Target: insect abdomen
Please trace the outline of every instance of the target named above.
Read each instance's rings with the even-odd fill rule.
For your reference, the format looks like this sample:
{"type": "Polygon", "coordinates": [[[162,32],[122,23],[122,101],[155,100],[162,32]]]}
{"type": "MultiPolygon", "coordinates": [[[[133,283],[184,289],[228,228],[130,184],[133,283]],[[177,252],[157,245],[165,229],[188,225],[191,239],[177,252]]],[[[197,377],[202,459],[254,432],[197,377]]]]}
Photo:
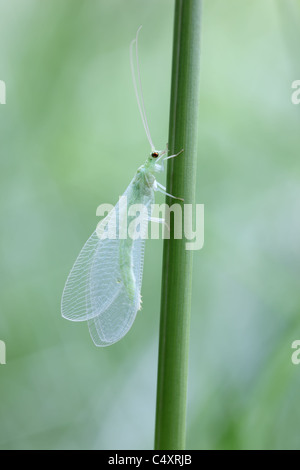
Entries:
{"type": "Polygon", "coordinates": [[[129,238],[120,241],[120,246],[119,250],[120,258],[120,269],[123,279],[124,284],[130,300],[134,300],[135,293],[136,287],[136,282],[133,270],[132,249],[132,244],[133,240],[129,238]]]}

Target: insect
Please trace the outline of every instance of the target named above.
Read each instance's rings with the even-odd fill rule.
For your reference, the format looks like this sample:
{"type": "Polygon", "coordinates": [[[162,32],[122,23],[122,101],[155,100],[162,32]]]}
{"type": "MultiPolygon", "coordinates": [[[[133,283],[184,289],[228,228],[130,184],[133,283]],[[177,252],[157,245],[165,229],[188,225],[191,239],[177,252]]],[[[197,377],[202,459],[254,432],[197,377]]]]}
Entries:
{"type": "Polygon", "coordinates": [[[102,221],[98,224],[97,228],[84,245],[69,274],[63,292],[61,306],[62,316],[68,320],[77,321],[87,321],[91,337],[96,346],[108,346],[120,340],[130,329],[141,306],[141,291],[144,255],[145,235],[149,221],[163,222],[163,219],[155,219],[151,217],[151,206],[154,202],[154,191],[159,191],[168,196],[175,197],[165,192],[166,188],[156,181],[155,174],[164,171],[164,161],[179,155],[182,151],[175,155],[167,156],[168,150],[156,150],[152,141],[146,116],[142,90],[138,54],[138,36],[141,26],[130,46],[130,61],[135,93],[142,121],[151,150],[146,162],[139,167],[134,177],[123,195],[127,201],[127,205],[121,204],[121,199],[102,221]],[[128,226],[133,220],[129,208],[136,204],[142,205],[144,209],[140,218],[140,237],[128,237],[128,226]],[[112,232],[116,233],[117,237],[109,237],[107,227],[112,232]],[[137,70],[137,79],[135,75],[135,65],[137,70]],[[119,236],[122,231],[125,236],[119,236]]]}

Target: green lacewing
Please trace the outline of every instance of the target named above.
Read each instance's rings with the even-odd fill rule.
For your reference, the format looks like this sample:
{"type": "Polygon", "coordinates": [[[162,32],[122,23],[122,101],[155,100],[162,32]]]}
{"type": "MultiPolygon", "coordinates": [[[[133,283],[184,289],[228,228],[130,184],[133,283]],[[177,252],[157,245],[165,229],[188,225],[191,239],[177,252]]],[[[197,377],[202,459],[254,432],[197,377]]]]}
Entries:
{"type": "Polygon", "coordinates": [[[152,205],[155,199],[154,195],[155,191],[159,191],[168,196],[175,197],[165,192],[166,188],[156,180],[155,174],[164,171],[164,161],[179,154],[167,156],[168,150],[157,150],[153,144],[150,133],[144,105],[138,56],[138,36],[141,26],[130,46],[130,63],[135,93],[142,121],[151,150],[145,162],[137,171],[122,197],[116,205],[101,222],[84,245],[69,274],[63,292],[61,306],[62,316],[68,320],[77,321],[87,321],[91,337],[96,346],[108,346],[122,339],[132,326],[137,313],[141,308],[141,292],[145,242],[148,221],[164,222],[162,219],[151,218],[152,205]],[[140,236],[136,238],[127,236],[121,238],[120,232],[128,234],[128,225],[132,220],[127,209],[137,204],[145,208],[140,225],[140,236]],[[107,237],[107,226],[119,236],[114,237],[107,237]],[[127,205],[121,205],[120,200],[126,198],[127,205]]]}

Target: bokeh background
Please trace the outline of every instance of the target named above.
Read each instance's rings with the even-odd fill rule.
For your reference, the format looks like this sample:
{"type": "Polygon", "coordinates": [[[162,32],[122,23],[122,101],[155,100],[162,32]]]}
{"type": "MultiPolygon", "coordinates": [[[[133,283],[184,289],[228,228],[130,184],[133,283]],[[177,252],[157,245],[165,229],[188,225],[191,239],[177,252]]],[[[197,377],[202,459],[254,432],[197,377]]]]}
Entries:
{"type": "MultiPolygon", "coordinates": [[[[153,140],[159,149],[167,142],[174,0],[90,0],[85,2],[77,0],[0,0],[0,78],[7,83],[7,105],[0,105],[0,186],[1,230],[0,337],[7,345],[7,365],[0,365],[0,449],[149,449],[153,447],[159,319],[162,240],[149,240],[146,249],[143,289],[143,308],[126,338],[109,348],[97,349],[91,341],[86,325],[68,322],[60,317],[60,301],[64,283],[77,254],[97,223],[96,208],[101,202],[116,203],[149,151],[134,95],[129,66],[129,45],[141,23],[140,62],[147,112],[153,140]]],[[[205,204],[205,247],[194,255],[187,432],[187,449],[300,449],[300,366],[291,364],[292,342],[300,338],[299,251],[300,228],[299,143],[300,105],[291,104],[291,83],[300,77],[300,2],[296,0],[203,0],[197,202],[205,204]]]]}

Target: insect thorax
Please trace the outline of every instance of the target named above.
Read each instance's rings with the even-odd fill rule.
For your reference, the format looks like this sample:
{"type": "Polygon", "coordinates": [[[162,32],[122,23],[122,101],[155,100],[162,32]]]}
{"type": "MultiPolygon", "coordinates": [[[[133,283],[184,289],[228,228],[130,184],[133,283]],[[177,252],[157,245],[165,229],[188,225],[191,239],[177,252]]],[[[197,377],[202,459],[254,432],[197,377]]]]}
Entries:
{"type": "Polygon", "coordinates": [[[134,183],[140,188],[141,192],[147,192],[149,189],[151,193],[156,180],[154,174],[153,169],[145,166],[146,165],[142,165],[137,171],[137,172],[134,179],[134,183]]]}

